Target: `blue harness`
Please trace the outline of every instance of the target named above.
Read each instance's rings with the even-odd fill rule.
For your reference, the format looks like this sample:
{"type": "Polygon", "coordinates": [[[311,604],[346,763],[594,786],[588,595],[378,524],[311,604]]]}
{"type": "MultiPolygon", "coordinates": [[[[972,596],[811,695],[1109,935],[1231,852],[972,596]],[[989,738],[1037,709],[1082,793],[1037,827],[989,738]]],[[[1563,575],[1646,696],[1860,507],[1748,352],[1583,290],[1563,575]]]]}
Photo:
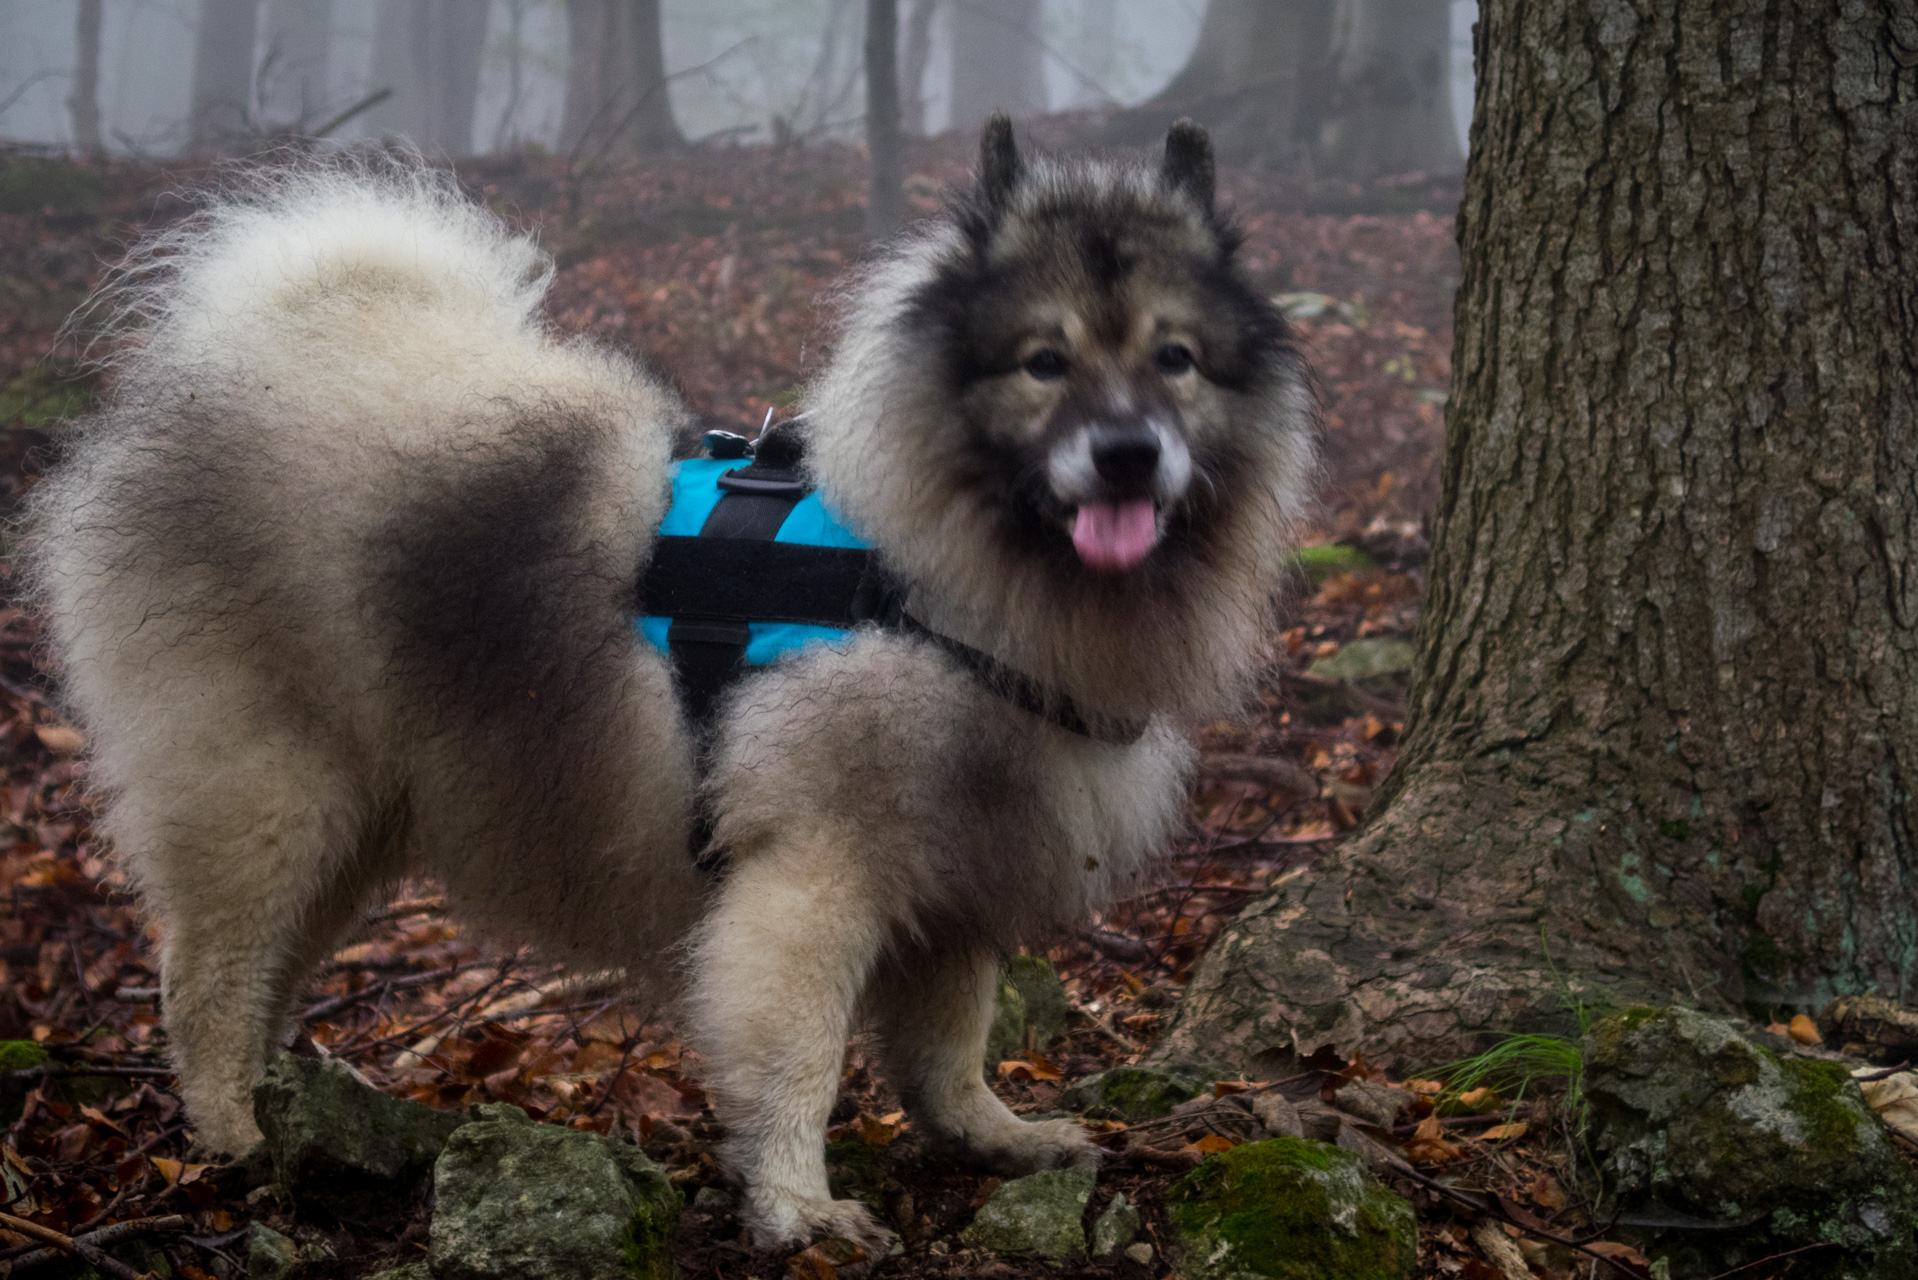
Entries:
{"type": "Polygon", "coordinates": [[[725,432],[707,433],[708,457],[678,462],[672,473],[672,500],[637,591],[637,629],[644,639],[671,660],[689,719],[699,735],[708,733],[721,693],[750,667],[765,666],[804,646],[841,641],[856,627],[874,625],[906,632],[936,644],[996,694],[1061,728],[1103,741],[1130,743],[1144,733],[1143,723],[1085,718],[1069,699],[972,647],[924,627],[904,611],[905,589],[885,572],[876,552],[847,528],[813,490],[800,467],[804,439],[784,424],[762,435],[757,445],[725,432]]]}
{"type": "MultiPolygon", "coordinates": [[[[671,504],[657,531],[663,537],[698,537],[725,493],[719,486],[721,476],[751,466],[752,458],[705,458],[689,459],[673,464],[671,504]]],[[[773,543],[866,550],[871,546],[854,535],[826,506],[815,490],[792,505],[770,539],[773,543]]],[[[749,620],[742,660],[748,666],[765,666],[808,644],[843,640],[849,632],[844,628],[796,622],[749,620]]],[[[660,653],[671,656],[669,639],[672,617],[644,613],[637,619],[640,632],[660,653]]]]}

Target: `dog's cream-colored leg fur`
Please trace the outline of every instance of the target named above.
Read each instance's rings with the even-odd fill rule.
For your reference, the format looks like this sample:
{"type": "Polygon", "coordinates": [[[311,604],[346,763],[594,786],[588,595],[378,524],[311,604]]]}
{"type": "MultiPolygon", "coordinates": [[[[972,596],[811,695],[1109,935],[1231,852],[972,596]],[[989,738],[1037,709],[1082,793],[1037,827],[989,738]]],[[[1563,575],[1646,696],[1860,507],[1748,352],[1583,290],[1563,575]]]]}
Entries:
{"type": "Polygon", "coordinates": [[[333,794],[322,768],[289,763],[277,768],[258,760],[213,771],[226,785],[223,803],[201,793],[192,797],[207,807],[160,824],[162,842],[134,853],[160,921],[162,985],[172,1056],[181,1078],[184,1103],[203,1143],[225,1152],[242,1154],[261,1137],[253,1115],[251,1091],[287,1030],[291,1006],[316,958],[330,949],[380,870],[366,865],[344,796],[333,794]]]}
{"type": "Polygon", "coordinates": [[[1100,1153],[1076,1122],[1065,1119],[1030,1123],[1016,1117],[985,1083],[982,1061],[995,1007],[999,965],[996,956],[983,952],[930,953],[916,949],[888,954],[880,963],[869,999],[874,1025],[883,1042],[888,1079],[898,1091],[916,1126],[939,1143],[962,1151],[1002,1173],[1016,1175],[1063,1165],[1097,1163],[1100,1153]]]}
{"type": "Polygon", "coordinates": [[[823,1136],[837,1091],[853,1013],[890,925],[874,896],[876,886],[845,859],[839,843],[817,833],[738,857],[696,943],[691,1003],[701,1051],[714,1069],[709,1079],[717,1112],[727,1129],[725,1160],[748,1194],[744,1217],[757,1242],[768,1245],[841,1235],[883,1254],[893,1238],[863,1204],[829,1196],[823,1136]]]}

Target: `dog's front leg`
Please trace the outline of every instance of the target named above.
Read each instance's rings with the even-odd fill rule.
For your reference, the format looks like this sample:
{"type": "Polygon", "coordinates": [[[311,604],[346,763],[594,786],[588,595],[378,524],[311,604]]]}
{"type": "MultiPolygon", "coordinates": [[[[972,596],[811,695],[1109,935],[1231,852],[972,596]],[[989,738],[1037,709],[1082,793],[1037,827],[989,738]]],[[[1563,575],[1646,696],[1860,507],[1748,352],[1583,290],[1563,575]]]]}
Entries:
{"type": "Polygon", "coordinates": [[[1034,1122],[1022,1121],[986,1086],[982,1061],[995,1007],[999,967],[997,957],[985,951],[908,949],[888,952],[875,975],[871,1003],[878,1031],[884,1041],[888,1075],[917,1124],[938,1142],[964,1152],[1002,1173],[1016,1175],[1063,1165],[1097,1164],[1100,1153],[1076,1122],[1068,1119],[1034,1122]]]}
{"type": "Polygon", "coordinates": [[[707,1058],[716,1111],[726,1127],[725,1161],[745,1188],[745,1220],[756,1242],[768,1246],[837,1235],[852,1239],[881,1257],[893,1237],[860,1202],[830,1198],[824,1156],[824,1132],[837,1091],[850,1021],[888,925],[871,898],[869,881],[824,837],[766,847],[737,860],[697,941],[691,997],[699,1051],[707,1058]]]}

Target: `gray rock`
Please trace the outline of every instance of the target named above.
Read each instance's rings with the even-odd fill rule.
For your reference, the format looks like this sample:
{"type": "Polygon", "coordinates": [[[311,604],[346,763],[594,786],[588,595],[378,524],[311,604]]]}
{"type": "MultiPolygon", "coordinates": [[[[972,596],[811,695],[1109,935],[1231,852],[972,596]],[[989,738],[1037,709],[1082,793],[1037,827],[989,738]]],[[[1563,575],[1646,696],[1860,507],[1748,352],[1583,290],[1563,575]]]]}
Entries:
{"type": "Polygon", "coordinates": [[[691,1208],[701,1212],[719,1213],[731,1210],[734,1202],[732,1196],[717,1187],[705,1186],[699,1188],[694,1195],[691,1208]]]}
{"type": "Polygon", "coordinates": [[[671,1245],[680,1199],[663,1172],[632,1144],[580,1131],[534,1124],[515,1107],[480,1107],[482,1119],[460,1128],[448,1141],[434,1168],[435,1209],[429,1232],[429,1264],[434,1280],[663,1280],[676,1274],[671,1245]]]}
{"type": "Polygon", "coordinates": [[[302,1211],[317,1209],[339,1217],[368,1221],[389,1221],[406,1216],[449,1135],[470,1118],[463,1113],[443,1112],[388,1096],[358,1081],[342,1067],[284,1053],[268,1070],[254,1092],[254,1107],[275,1180],[302,1211]]]}
{"type": "Polygon", "coordinates": [[[1210,1158],[1170,1187],[1166,1209],[1177,1243],[1180,1274],[1189,1280],[1406,1280],[1417,1265],[1417,1226],[1411,1205],[1370,1176],[1360,1156],[1327,1144],[1292,1137],[1240,1145],[1210,1158]]]}
{"type": "Polygon", "coordinates": [[[285,1280],[294,1274],[301,1261],[297,1246],[291,1239],[256,1220],[249,1225],[246,1241],[247,1270],[248,1280],[285,1280]]]}
{"type": "Polygon", "coordinates": [[[1370,677],[1409,670],[1416,658],[1416,648],[1410,640],[1374,637],[1353,640],[1345,644],[1334,654],[1315,660],[1308,668],[1308,673],[1316,676],[1357,681],[1370,677]]]}
{"type": "Polygon", "coordinates": [[[1154,1250],[1151,1244],[1144,1242],[1139,1242],[1127,1247],[1124,1251],[1124,1255],[1130,1260],[1142,1266],[1150,1265],[1153,1259],[1154,1250]]]}
{"type": "Polygon", "coordinates": [[[1639,1245],[1655,1260],[1666,1258],[1673,1275],[1717,1273],[1804,1245],[1827,1241],[1842,1248],[1819,1255],[1814,1273],[1823,1280],[1910,1280],[1918,1275],[1918,1178],[1892,1147],[1881,1123],[1841,1064],[1766,1049],[1726,1020],[1684,1010],[1635,1009],[1600,1022],[1585,1040],[1585,1094],[1591,1108],[1593,1138],[1609,1193],[1625,1211],[1675,1212],[1742,1226],[1735,1230],[1646,1233],[1639,1245]]]}
{"type": "Polygon", "coordinates": [[[1305,1133],[1299,1110],[1295,1105],[1275,1088],[1260,1094],[1253,1100],[1253,1114],[1270,1137],[1304,1137],[1305,1133]]]}
{"type": "Polygon", "coordinates": [[[1119,1118],[1131,1122],[1168,1116],[1176,1105],[1192,1099],[1209,1087],[1217,1075],[1208,1069],[1191,1066],[1170,1066],[1162,1068],[1142,1067],[1116,1067],[1085,1078],[1067,1090],[1060,1101],[1071,1110],[1119,1118]]]}
{"type": "Polygon", "coordinates": [[[1093,1257],[1106,1257],[1129,1245],[1137,1234],[1141,1223],[1141,1216],[1137,1208],[1130,1203],[1123,1193],[1117,1193],[1094,1223],[1091,1235],[1093,1257]]]}
{"type": "Polygon", "coordinates": [[[966,1245],[1005,1254],[1037,1256],[1060,1262],[1085,1252],[1086,1240],[1082,1219],[1096,1181],[1096,1170],[1076,1167],[1042,1172],[1003,1183],[980,1209],[972,1222],[960,1235],[966,1245]]]}
{"type": "Polygon", "coordinates": [[[367,1280],[434,1280],[426,1263],[412,1262],[378,1272],[367,1280]]]}
{"type": "Polygon", "coordinates": [[[1399,1111],[1413,1103],[1414,1095],[1408,1090],[1390,1088],[1370,1081],[1352,1080],[1334,1092],[1333,1102],[1342,1111],[1368,1123],[1382,1127],[1391,1127],[1396,1121],[1399,1111]]]}

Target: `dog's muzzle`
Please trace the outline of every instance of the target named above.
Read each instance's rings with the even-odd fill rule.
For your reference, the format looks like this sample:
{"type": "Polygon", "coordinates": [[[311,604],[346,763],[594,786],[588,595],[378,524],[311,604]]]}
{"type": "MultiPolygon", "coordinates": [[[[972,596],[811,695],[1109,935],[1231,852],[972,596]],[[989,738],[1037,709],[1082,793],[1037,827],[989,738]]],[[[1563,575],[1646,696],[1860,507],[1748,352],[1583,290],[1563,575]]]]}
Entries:
{"type": "Polygon", "coordinates": [[[1166,511],[1183,498],[1191,477],[1190,453],[1178,432],[1149,420],[1121,425],[1093,424],[1077,431],[1053,448],[1045,470],[1055,498],[1072,513],[1069,530],[1076,553],[1089,568],[1104,572],[1125,572],[1142,564],[1161,538],[1166,511]]]}

